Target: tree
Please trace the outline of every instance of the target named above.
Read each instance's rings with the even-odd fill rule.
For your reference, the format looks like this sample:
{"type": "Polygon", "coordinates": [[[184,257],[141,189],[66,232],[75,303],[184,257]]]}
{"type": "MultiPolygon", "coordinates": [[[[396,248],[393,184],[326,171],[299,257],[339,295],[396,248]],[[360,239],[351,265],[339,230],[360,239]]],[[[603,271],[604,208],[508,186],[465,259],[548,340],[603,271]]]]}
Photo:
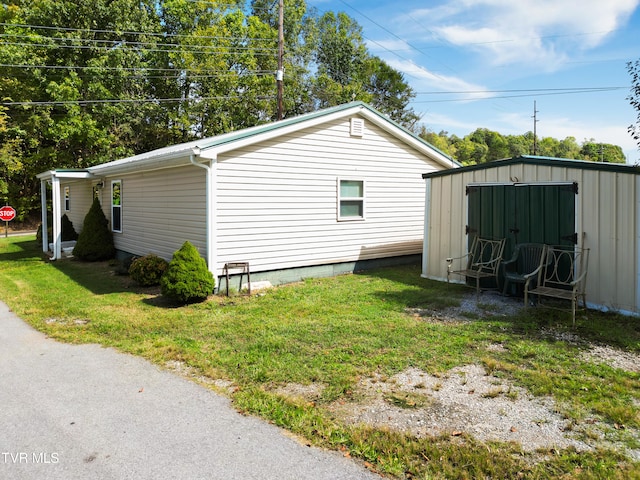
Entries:
{"type": "Polygon", "coordinates": [[[632,137],[637,143],[639,150],[640,148],[640,60],[636,60],[635,62],[627,62],[627,68],[632,80],[631,93],[627,98],[632,106],[637,112],[636,123],[629,126],[628,130],[632,137]]]}
{"type": "Polygon", "coordinates": [[[172,259],[160,280],[161,290],[162,294],[172,299],[181,303],[186,303],[199,302],[204,300],[214,291],[215,281],[213,275],[208,269],[205,261],[199,254],[196,248],[190,242],[186,241],[179,250],[175,252],[172,259]]]}
{"type": "Polygon", "coordinates": [[[98,199],[94,198],[92,205],[84,220],[82,230],[79,235],[73,251],[74,256],[86,261],[95,261],[111,259],[115,256],[115,249],[112,235],[108,226],[108,221],[103,212],[98,199]]]}
{"type": "Polygon", "coordinates": [[[599,162],[618,163],[626,163],[626,158],[622,149],[620,146],[595,142],[592,140],[590,141],[585,141],[582,146],[579,152],[581,158],[588,160],[599,162]]]}
{"type": "Polygon", "coordinates": [[[43,0],[36,2],[14,2],[0,10],[0,32],[7,39],[0,48],[0,63],[11,65],[0,70],[0,96],[6,107],[7,125],[5,139],[20,160],[20,169],[11,175],[12,195],[30,207],[37,205],[39,190],[35,175],[45,170],[55,168],[82,168],[136,152],[136,147],[145,148],[148,144],[140,142],[148,128],[157,128],[148,122],[155,107],[150,103],[142,101],[149,96],[148,85],[139,72],[148,67],[145,53],[153,37],[126,32],[153,32],[161,26],[155,17],[154,0],[131,1],[127,0],[43,0]],[[101,102],[108,99],[126,100],[117,103],[101,102]]]}

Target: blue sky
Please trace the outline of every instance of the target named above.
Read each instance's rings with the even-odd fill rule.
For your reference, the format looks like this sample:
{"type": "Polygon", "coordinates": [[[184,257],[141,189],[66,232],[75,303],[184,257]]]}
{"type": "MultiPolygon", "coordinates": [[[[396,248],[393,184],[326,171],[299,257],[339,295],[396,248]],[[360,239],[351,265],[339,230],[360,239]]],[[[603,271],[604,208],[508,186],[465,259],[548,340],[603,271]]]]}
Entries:
{"type": "Polygon", "coordinates": [[[630,95],[631,78],[626,68],[626,62],[640,59],[640,0],[407,0],[399,1],[357,0],[308,0],[308,4],[322,11],[344,11],[361,25],[369,50],[405,75],[405,79],[418,94],[412,106],[427,127],[436,132],[443,130],[463,136],[481,126],[505,134],[522,134],[533,129],[534,100],[537,104],[537,136],[563,139],[571,135],[580,143],[589,139],[622,146],[629,163],[640,163],[640,152],[626,128],[636,120],[636,114],[626,98],[630,95]]]}

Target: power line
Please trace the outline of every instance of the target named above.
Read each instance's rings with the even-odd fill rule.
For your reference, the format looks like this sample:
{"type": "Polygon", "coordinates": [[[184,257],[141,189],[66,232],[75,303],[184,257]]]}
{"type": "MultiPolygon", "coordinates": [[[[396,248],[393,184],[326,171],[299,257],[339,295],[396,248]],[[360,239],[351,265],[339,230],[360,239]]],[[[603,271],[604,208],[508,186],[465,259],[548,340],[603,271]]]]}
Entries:
{"type": "MultiPolygon", "coordinates": [[[[154,103],[177,102],[202,102],[212,100],[239,100],[246,99],[246,95],[230,96],[225,96],[204,97],[184,98],[156,98],[134,99],[107,99],[85,100],[49,101],[32,101],[0,102],[0,106],[56,106],[75,105],[84,106],[94,104],[109,104],[132,103],[154,103]]],[[[256,97],[257,100],[272,100],[276,97],[272,95],[261,95],[256,97]]]]}
{"type": "MultiPolygon", "coordinates": [[[[182,52],[221,55],[239,55],[243,53],[250,52],[257,56],[266,55],[272,55],[276,48],[272,49],[252,47],[240,47],[234,46],[234,50],[225,51],[225,46],[211,46],[209,50],[200,50],[186,49],[176,50],[182,52]]],[[[88,45],[39,44],[35,43],[10,42],[4,42],[3,45],[23,47],[37,47],[63,49],[96,50],[106,52],[111,52],[116,49],[112,47],[103,47],[88,45]]],[[[130,49],[136,51],[170,53],[175,50],[167,49],[146,48],[142,49],[130,49]]],[[[126,41],[113,46],[127,46],[126,41]]]]}
{"type": "MultiPolygon", "coordinates": [[[[149,46],[169,46],[182,47],[186,46],[191,47],[206,48],[211,45],[196,45],[177,43],[149,42],[135,41],[126,40],[121,37],[117,39],[103,39],[80,37],[56,37],[41,35],[37,35],[37,39],[45,39],[55,41],[77,41],[99,43],[104,43],[116,45],[121,44],[149,46]]],[[[273,43],[277,40],[273,38],[235,37],[223,36],[188,36],[189,39],[195,38],[197,39],[208,40],[239,41],[237,40],[267,42],[273,43]]],[[[14,33],[1,33],[0,37],[7,37],[33,39],[34,35],[25,35],[14,33]]]]}
{"type": "MultiPolygon", "coordinates": [[[[186,73],[194,71],[197,72],[202,71],[203,67],[195,68],[181,68],[177,67],[173,68],[155,67],[148,67],[144,66],[138,67],[119,67],[97,66],[83,66],[61,65],[46,65],[8,64],[0,64],[0,67],[14,68],[35,69],[69,70],[82,70],[127,71],[160,71],[186,73]]],[[[273,74],[273,70],[257,70],[249,72],[261,72],[273,74]]],[[[222,72],[218,75],[224,75],[222,72]]]]}
{"type": "MultiPolygon", "coordinates": [[[[1,22],[0,21],[0,26],[9,27],[49,30],[64,32],[74,32],[93,33],[112,34],[121,36],[124,35],[133,35],[152,36],[166,38],[193,38],[193,34],[184,34],[164,32],[147,32],[131,30],[120,30],[100,29],[82,28],[54,26],[1,22]]],[[[232,38],[234,37],[224,37],[214,36],[198,35],[197,38],[208,39],[232,38]]],[[[268,38],[258,38],[260,40],[273,40],[268,38]]]]}
{"type": "Polygon", "coordinates": [[[416,94],[425,95],[456,94],[475,94],[498,93],[530,92],[532,93],[539,92],[577,93],[590,92],[609,91],[623,89],[627,89],[630,87],[624,86],[611,86],[609,87],[579,87],[557,88],[525,89],[484,90],[452,91],[438,91],[416,92],[416,94]]]}
{"type": "MultiPolygon", "coordinates": [[[[484,100],[488,100],[512,98],[534,97],[541,96],[563,95],[585,93],[594,93],[607,92],[622,89],[626,89],[629,87],[615,87],[607,88],[587,90],[576,90],[548,92],[536,92],[513,95],[505,95],[481,97],[469,98],[442,99],[438,100],[413,100],[412,103],[439,103],[462,102],[468,102],[484,100]]],[[[487,93],[491,91],[479,91],[476,93],[487,93]]],[[[461,92],[465,94],[469,92],[461,92]]]]}

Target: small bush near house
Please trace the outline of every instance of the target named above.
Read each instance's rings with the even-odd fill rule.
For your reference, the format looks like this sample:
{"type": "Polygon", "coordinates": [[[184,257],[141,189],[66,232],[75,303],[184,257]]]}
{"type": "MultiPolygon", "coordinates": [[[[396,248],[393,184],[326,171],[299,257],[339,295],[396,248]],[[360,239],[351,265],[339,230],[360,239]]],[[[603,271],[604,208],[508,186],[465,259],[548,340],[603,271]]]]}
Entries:
{"type": "Polygon", "coordinates": [[[62,241],[72,241],[77,240],[79,236],[74,227],[73,224],[66,214],[64,214],[61,219],[62,241]]]}
{"type": "MultiPolygon", "coordinates": [[[[74,241],[78,239],[78,234],[74,228],[73,224],[65,213],[61,218],[61,231],[62,241],[74,241]]],[[[47,235],[49,243],[53,242],[53,234],[52,219],[50,214],[48,217],[48,222],[47,235]]],[[[36,240],[41,243],[42,240],[42,224],[39,224],[36,234],[36,240]]]]}
{"type": "Polygon", "coordinates": [[[213,291],[215,285],[215,281],[212,274],[208,269],[205,261],[199,254],[197,250],[190,242],[186,241],[179,250],[175,252],[166,272],[162,277],[160,282],[162,294],[172,299],[181,303],[192,303],[205,300],[213,291]]]}
{"type": "Polygon", "coordinates": [[[111,259],[115,256],[115,249],[112,234],[108,227],[108,222],[101,208],[99,200],[95,198],[91,207],[84,220],[83,227],[73,251],[73,255],[81,260],[90,261],[95,261],[111,259]]]}
{"type": "Polygon", "coordinates": [[[145,256],[136,258],[133,261],[129,269],[129,274],[135,282],[142,286],[150,286],[159,285],[161,278],[167,269],[169,265],[167,261],[153,254],[150,254],[145,256]]]}

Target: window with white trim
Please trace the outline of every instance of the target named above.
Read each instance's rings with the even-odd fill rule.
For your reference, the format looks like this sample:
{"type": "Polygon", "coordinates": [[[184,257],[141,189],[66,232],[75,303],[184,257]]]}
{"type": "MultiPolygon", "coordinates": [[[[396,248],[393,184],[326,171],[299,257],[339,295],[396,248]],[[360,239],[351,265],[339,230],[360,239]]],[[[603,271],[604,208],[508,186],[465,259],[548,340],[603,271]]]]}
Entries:
{"type": "Polygon", "coordinates": [[[122,180],[113,180],[111,183],[111,221],[112,231],[120,233],[122,232],[122,180]]]}
{"type": "Polygon", "coordinates": [[[70,187],[65,185],[64,190],[64,210],[69,212],[70,208],[70,187]]]}
{"type": "Polygon", "coordinates": [[[343,179],[338,179],[338,221],[359,220],[364,220],[365,216],[365,183],[363,180],[343,179]]]}

